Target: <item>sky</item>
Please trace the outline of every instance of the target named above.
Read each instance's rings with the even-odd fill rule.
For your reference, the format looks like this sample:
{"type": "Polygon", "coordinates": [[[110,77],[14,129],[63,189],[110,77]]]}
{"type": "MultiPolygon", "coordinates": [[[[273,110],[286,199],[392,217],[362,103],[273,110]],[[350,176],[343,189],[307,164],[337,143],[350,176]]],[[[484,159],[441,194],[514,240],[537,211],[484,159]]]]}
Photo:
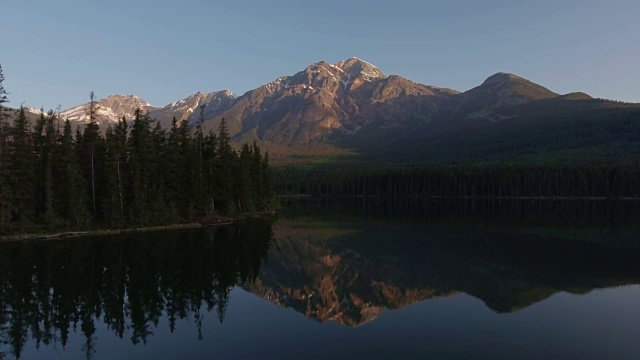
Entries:
{"type": "Polygon", "coordinates": [[[595,97],[640,103],[640,1],[590,0],[483,1],[325,0],[308,1],[294,0],[242,1],[170,0],[0,0],[0,62],[6,79],[3,85],[9,93],[10,105],[65,109],[87,102],[91,90],[100,99],[112,94],[134,94],[159,107],[200,91],[207,92],[229,89],[238,95],[285,75],[292,75],[309,65],[323,60],[332,63],[356,56],[375,65],[387,75],[396,74],[417,82],[464,91],[474,87],[496,72],[511,72],[561,93],[584,91],[595,97]]]}

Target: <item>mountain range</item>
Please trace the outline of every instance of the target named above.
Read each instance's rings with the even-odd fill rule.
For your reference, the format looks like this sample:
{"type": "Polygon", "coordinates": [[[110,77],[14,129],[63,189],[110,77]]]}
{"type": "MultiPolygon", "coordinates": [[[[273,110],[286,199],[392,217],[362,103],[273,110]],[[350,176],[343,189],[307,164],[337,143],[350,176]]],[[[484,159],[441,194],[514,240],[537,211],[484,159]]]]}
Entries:
{"type": "MultiPolygon", "coordinates": [[[[294,75],[280,77],[238,97],[228,90],[209,93],[197,93],[162,107],[155,107],[137,96],[112,95],[99,101],[98,119],[103,127],[125,116],[131,119],[136,108],[140,108],[166,127],[174,117],[195,124],[201,120],[201,108],[205,129],[215,130],[222,118],[226,119],[232,138],[238,142],[257,141],[276,155],[276,159],[290,159],[293,155],[308,154],[313,158],[349,155],[369,160],[441,163],[482,162],[509,160],[538,161],[573,161],[578,158],[594,161],[633,159],[640,151],[640,105],[593,98],[584,93],[559,94],[514,74],[498,73],[489,77],[479,86],[464,92],[416,83],[397,75],[387,76],[375,66],[356,57],[332,64],[322,61],[311,65],[294,75]]],[[[77,123],[86,122],[86,103],[61,112],[61,116],[77,123]]]]}

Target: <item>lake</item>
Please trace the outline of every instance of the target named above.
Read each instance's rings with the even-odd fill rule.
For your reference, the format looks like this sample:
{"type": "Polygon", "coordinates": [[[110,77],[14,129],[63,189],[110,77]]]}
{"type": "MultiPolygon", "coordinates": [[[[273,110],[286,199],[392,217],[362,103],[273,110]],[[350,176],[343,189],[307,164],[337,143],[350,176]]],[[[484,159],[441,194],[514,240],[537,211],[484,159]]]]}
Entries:
{"type": "Polygon", "coordinates": [[[442,200],[430,201],[351,198],[347,199],[285,199],[278,219],[250,221],[229,226],[43,241],[0,242],[0,359],[176,359],[447,358],[523,358],[636,359],[640,357],[640,201],[520,200],[442,200]]]}

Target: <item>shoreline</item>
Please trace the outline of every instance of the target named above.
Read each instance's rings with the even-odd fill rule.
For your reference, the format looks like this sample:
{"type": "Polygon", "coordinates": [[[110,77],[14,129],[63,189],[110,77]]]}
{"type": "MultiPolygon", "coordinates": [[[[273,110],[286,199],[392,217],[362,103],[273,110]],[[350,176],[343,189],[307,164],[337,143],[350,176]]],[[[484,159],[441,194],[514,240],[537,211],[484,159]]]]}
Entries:
{"type": "Polygon", "coordinates": [[[135,228],[111,229],[103,229],[80,231],[69,231],[45,234],[27,234],[11,235],[4,237],[0,237],[0,243],[8,242],[31,241],[59,240],[89,236],[114,235],[119,234],[145,232],[149,232],[165,230],[174,230],[220,226],[234,224],[246,220],[246,218],[238,218],[224,221],[220,223],[202,224],[197,222],[181,224],[177,224],[158,226],[154,226],[135,228]]]}

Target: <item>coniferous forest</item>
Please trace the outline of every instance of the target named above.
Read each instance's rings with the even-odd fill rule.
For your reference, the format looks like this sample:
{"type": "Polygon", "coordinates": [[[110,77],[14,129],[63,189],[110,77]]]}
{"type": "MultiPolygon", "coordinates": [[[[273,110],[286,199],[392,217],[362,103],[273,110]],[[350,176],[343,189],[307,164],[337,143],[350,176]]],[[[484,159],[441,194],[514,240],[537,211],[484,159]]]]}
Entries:
{"type": "Polygon", "coordinates": [[[171,128],[166,130],[139,109],[133,119],[122,119],[102,133],[96,120],[97,104],[92,93],[87,113],[89,121],[84,128],[75,128],[52,112],[41,114],[33,125],[28,121],[24,108],[20,109],[14,121],[4,104],[8,102],[7,93],[2,86],[3,79],[0,67],[0,235],[5,234],[91,228],[126,228],[190,222],[219,215],[231,215],[266,210],[272,205],[274,194],[267,153],[262,153],[257,145],[244,144],[240,151],[233,150],[225,120],[221,122],[217,132],[204,133],[201,122],[195,127],[184,121],[173,120],[171,128]]]}
{"type": "Polygon", "coordinates": [[[571,166],[561,165],[527,165],[520,164],[496,166],[421,166],[344,171],[338,172],[330,169],[302,170],[294,168],[280,168],[275,174],[278,194],[303,194],[321,196],[362,196],[393,197],[413,197],[436,198],[441,197],[464,198],[640,198],[640,167],[624,165],[595,165],[591,166],[579,165],[571,166]]]}

